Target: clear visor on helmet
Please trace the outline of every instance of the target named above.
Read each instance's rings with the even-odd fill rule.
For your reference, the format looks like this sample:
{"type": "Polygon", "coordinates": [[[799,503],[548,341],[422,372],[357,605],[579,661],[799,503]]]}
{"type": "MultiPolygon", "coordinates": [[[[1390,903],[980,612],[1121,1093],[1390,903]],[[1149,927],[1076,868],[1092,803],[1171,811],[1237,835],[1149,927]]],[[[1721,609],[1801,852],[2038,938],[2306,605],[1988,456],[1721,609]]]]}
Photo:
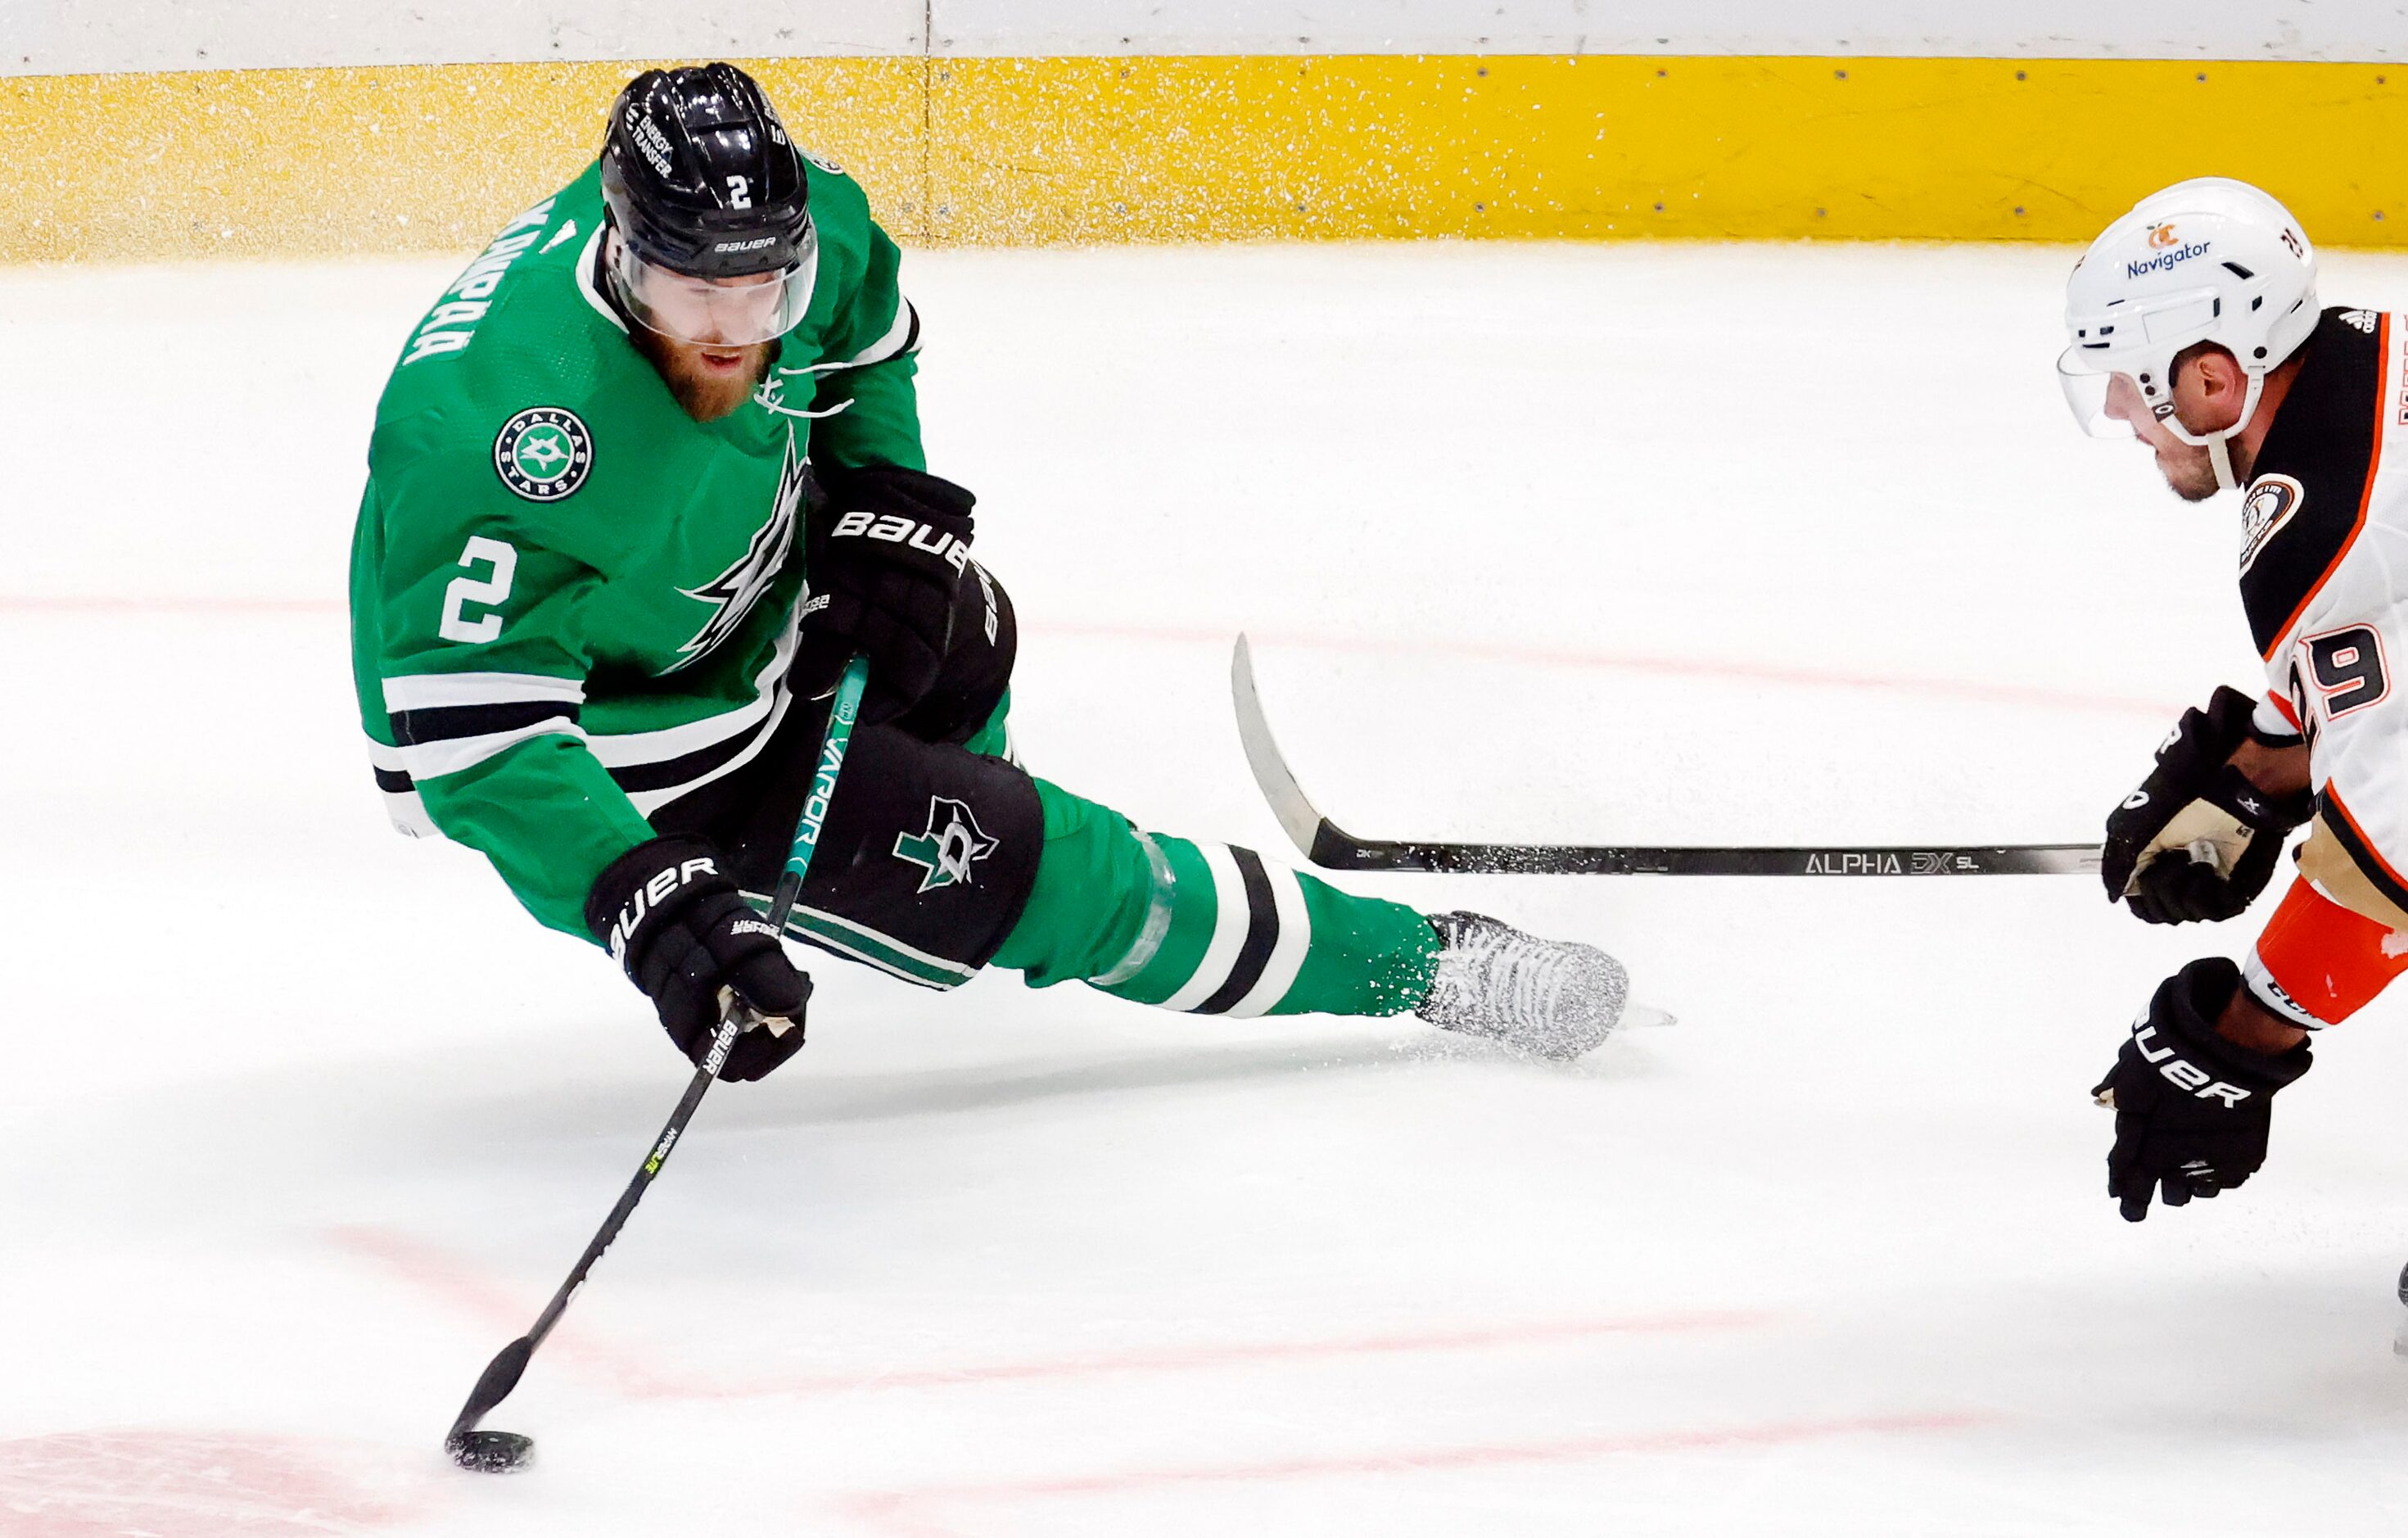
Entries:
{"type": "Polygon", "coordinates": [[[619,298],[637,320],[652,330],[677,341],[706,346],[738,347],[775,340],[801,321],[811,298],[811,264],[745,277],[708,279],[688,276],[645,262],[616,236],[609,242],[609,268],[619,298]]]}
{"type": "Polygon", "coordinates": [[[2184,347],[2210,338],[2221,313],[2220,296],[2214,289],[2200,288],[2156,294],[2080,317],[2068,317],[2076,340],[2058,356],[2057,371],[2062,390],[2078,424],[2092,437],[2114,438],[2133,435],[2133,424],[2157,419],[2183,440],[2198,445],[2207,440],[2189,432],[2171,412],[2172,363],[2184,347]]]}
{"type": "Polygon", "coordinates": [[[2091,356],[2079,347],[2070,347],[2057,358],[2057,371],[2059,384],[2078,425],[2091,438],[2116,438],[2135,436],[2134,423],[2148,420],[2152,413],[2134,377],[2128,372],[2098,370],[2091,356]]]}
{"type": "MultiPolygon", "coordinates": [[[[2059,355],[2057,369],[2059,384],[2077,424],[2093,438],[2141,437],[2137,424],[2154,421],[2178,440],[2198,447],[2239,430],[2239,426],[2212,434],[2194,432],[2173,412],[2170,383],[2160,382],[2155,391],[2144,387],[2134,373],[2107,368],[2100,353],[2075,345],[2059,355]]],[[[2253,375],[2242,424],[2258,402],[2260,378],[2253,375]]],[[[2171,370],[2160,364],[2148,371],[2161,378],[2171,370]]]]}

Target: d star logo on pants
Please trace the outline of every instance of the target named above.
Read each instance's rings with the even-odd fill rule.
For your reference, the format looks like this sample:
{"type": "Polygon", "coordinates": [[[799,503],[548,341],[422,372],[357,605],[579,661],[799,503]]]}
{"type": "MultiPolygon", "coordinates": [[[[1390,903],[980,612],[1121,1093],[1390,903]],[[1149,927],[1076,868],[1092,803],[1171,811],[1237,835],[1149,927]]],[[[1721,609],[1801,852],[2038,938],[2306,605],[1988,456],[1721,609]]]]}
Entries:
{"type": "Polygon", "coordinates": [[[898,858],[925,868],[927,873],[917,890],[922,894],[945,886],[973,884],[972,865],[996,852],[1000,843],[983,834],[966,802],[939,797],[932,798],[925,832],[918,835],[899,834],[893,852],[898,858]]]}

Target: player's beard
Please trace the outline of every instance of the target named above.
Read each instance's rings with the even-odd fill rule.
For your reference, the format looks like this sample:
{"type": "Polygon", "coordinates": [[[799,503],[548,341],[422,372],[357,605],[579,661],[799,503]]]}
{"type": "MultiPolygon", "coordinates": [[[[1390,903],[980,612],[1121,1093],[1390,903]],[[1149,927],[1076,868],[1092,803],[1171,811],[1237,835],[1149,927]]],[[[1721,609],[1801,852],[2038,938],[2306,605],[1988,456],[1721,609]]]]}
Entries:
{"type": "MultiPolygon", "coordinates": [[[[2200,502],[2214,497],[2221,489],[2207,450],[2185,445],[2183,450],[2157,449],[2156,456],[2162,476],[2174,494],[2186,502],[2200,502]]],[[[2241,467],[2236,464],[2236,475],[2241,467]]]]}
{"type": "Polygon", "coordinates": [[[707,348],[672,340],[638,323],[629,328],[632,342],[653,367],[682,409],[698,423],[720,421],[739,409],[758,386],[769,368],[776,344],[768,341],[738,348],[707,348]],[[702,356],[706,352],[741,355],[741,364],[729,369],[713,367],[702,356]]]}

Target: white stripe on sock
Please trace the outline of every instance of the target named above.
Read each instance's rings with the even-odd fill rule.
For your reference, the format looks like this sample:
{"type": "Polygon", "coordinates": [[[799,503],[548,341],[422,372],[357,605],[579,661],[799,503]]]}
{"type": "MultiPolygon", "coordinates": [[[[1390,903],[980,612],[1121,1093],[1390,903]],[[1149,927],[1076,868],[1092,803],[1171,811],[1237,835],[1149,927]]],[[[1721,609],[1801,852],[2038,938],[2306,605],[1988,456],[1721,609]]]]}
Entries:
{"type": "Polygon", "coordinates": [[[1223,844],[1199,841],[1195,844],[1211,877],[1215,910],[1213,932],[1202,957],[1187,983],[1158,1007],[1174,1011],[1190,1011],[1211,997],[1228,978],[1242,949],[1250,920],[1243,882],[1228,847],[1223,844]]]}
{"type": "Polygon", "coordinates": [[[1275,1006],[1294,983],[1305,960],[1311,939],[1310,917],[1298,874],[1291,869],[1266,863],[1265,870],[1272,894],[1278,927],[1274,947],[1255,985],[1226,1013],[1226,1017],[1244,1018],[1259,1016],[1275,1006]]]}

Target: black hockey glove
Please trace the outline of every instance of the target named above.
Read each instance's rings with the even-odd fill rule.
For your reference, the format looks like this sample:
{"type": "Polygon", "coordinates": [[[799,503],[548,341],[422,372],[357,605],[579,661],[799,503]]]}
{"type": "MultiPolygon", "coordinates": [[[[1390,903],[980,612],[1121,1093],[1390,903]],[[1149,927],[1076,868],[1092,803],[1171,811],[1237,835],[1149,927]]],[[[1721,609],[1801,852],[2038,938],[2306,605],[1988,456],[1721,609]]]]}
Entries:
{"type": "Polygon", "coordinates": [[[793,1022],[781,1034],[758,1026],[739,1035],[718,1074],[723,1080],[757,1081],[791,1057],[804,1044],[804,1012],[812,983],[788,960],[770,924],[745,902],[707,841],[672,835],[641,843],[605,868],[589,893],[584,914],[589,928],[653,1003],[665,1030],[689,1059],[700,1067],[723,1021],[722,989],[764,1017],[793,1022]]]}
{"type": "Polygon", "coordinates": [[[796,672],[799,687],[813,697],[832,687],[847,661],[859,653],[871,664],[860,718],[866,723],[888,720],[910,709],[934,684],[950,643],[956,592],[964,575],[972,536],[974,495],[939,477],[895,467],[828,470],[822,479],[828,498],[806,542],[810,601],[803,620],[796,672]]]}
{"type": "Polygon", "coordinates": [[[2167,924],[2232,918],[2246,909],[2269,882],[2287,834],[2314,813],[2311,793],[2277,798],[2258,788],[2226,760],[2253,736],[2251,697],[2230,687],[2219,687],[2206,710],[2187,710],[2158,753],[2157,767],[2108,818],[2100,872],[2111,901],[2122,899],[2145,922],[2167,924]],[[2214,860],[2201,860],[2190,852],[2203,841],[2214,849],[2214,860]]]}
{"type": "Polygon", "coordinates": [[[2147,1012],[2137,1020],[2110,1073],[2091,1091],[2098,1103],[2114,1110],[2114,1142],[2108,1157],[2109,1190],[2128,1222],[2143,1221],[2155,1188],[2169,1208],[2238,1186],[2259,1169],[2266,1157],[2272,1094],[2308,1071],[2313,1054],[2305,1042],[2277,1056],[2253,1051],[2220,1036],[2215,1021],[2241,984],[2239,969],[2227,957],[2196,960],[2159,985],[2147,1012]]]}

